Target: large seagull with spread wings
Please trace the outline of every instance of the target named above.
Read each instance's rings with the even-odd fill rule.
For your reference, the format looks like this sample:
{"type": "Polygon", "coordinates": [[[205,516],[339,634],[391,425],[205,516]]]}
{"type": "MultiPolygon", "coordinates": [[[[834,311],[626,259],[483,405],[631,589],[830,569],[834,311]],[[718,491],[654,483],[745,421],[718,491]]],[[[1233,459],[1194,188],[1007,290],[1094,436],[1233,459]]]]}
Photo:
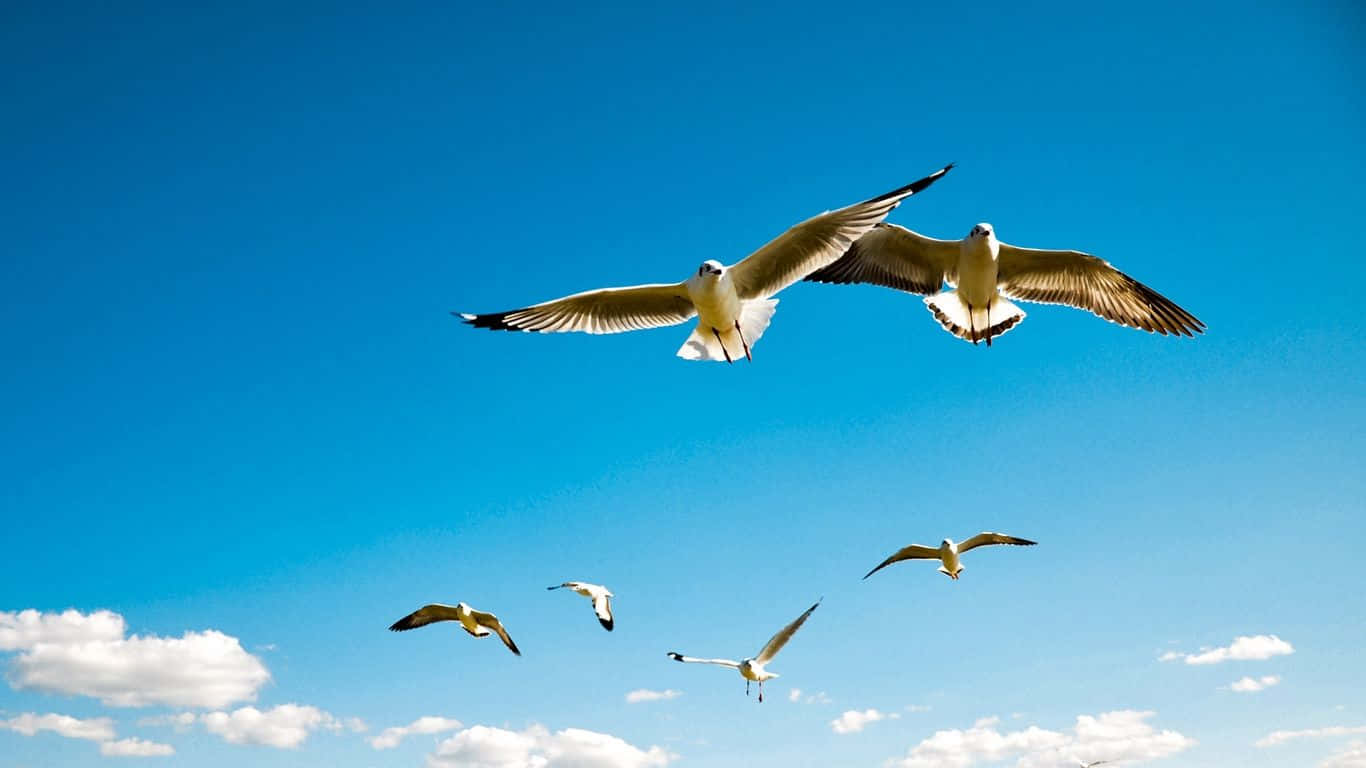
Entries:
{"type": "Polygon", "coordinates": [[[907,198],[929,187],[952,168],[952,164],[911,184],[863,202],[810,218],[796,225],[749,256],[727,267],[715,259],[706,261],[684,282],[593,290],[515,310],[488,314],[454,313],[473,326],[495,330],[605,334],[676,325],[698,316],[699,324],[676,354],[688,360],[732,361],[742,355],[752,360],[751,349],[769,325],[777,303],[773,296],[796,281],[840,258],[856,241],[907,198]]]}
{"type": "Polygon", "coordinates": [[[821,601],[817,601],[801,615],[774,635],[755,657],[737,661],[726,659],[707,659],[684,656],[675,652],[668,652],[668,657],[678,662],[691,663],[703,663],[724,666],[736,669],[746,681],[746,694],[748,695],[751,682],[758,682],[758,701],[763,702],[763,686],[765,681],[780,676],[766,670],[765,665],[772,660],[816,609],[821,601]]]}
{"type": "Polygon", "coordinates": [[[895,225],[880,223],[856,242],[842,258],[806,277],[809,281],[840,284],[870,283],[921,295],[934,316],[947,331],[974,344],[984,340],[990,347],[992,339],[1016,326],[1026,314],[1008,298],[1043,303],[1061,304],[1083,309],[1118,324],[1160,334],[1192,336],[1203,331],[1205,325],[1181,307],[1097,257],[1077,251],[1022,248],[999,241],[990,223],[978,223],[964,240],[938,240],[895,225]],[[940,292],[946,281],[956,289],[940,292]]]}

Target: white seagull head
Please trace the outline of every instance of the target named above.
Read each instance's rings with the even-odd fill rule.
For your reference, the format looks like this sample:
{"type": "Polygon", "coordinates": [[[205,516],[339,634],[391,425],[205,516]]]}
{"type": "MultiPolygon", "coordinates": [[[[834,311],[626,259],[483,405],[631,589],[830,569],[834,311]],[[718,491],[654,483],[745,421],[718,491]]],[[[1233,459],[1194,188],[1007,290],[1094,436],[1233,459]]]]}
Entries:
{"type": "Polygon", "coordinates": [[[703,277],[712,276],[719,277],[724,271],[724,267],[718,260],[707,260],[701,264],[698,270],[698,277],[703,277]]]}
{"type": "Polygon", "coordinates": [[[989,239],[993,233],[993,228],[988,222],[981,222],[974,226],[968,238],[982,238],[989,239]]]}

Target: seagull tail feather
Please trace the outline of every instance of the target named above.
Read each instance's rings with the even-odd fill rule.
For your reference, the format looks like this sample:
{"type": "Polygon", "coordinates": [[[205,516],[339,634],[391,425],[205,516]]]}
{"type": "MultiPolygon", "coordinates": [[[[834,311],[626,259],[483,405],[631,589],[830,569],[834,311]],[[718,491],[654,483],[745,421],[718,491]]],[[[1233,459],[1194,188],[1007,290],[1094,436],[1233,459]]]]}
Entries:
{"type": "Polygon", "coordinates": [[[677,353],[678,357],[690,360],[724,361],[728,359],[744,361],[746,343],[752,351],[755,344],[767,329],[776,310],[778,299],[752,299],[743,301],[739,319],[740,333],[733,327],[714,330],[704,323],[699,323],[677,353]]]}
{"type": "Polygon", "coordinates": [[[930,311],[945,330],[958,337],[970,342],[987,342],[1013,328],[1026,317],[1026,313],[1013,303],[999,296],[992,299],[989,311],[984,307],[973,307],[970,313],[966,303],[955,289],[927,297],[923,300],[930,311]]]}

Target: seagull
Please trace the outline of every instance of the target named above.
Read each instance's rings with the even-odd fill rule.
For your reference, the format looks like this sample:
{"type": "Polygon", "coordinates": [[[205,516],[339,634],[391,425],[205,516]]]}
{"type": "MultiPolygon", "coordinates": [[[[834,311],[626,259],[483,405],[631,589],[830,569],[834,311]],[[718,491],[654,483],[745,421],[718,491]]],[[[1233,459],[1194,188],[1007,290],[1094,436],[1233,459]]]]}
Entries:
{"type": "Polygon", "coordinates": [[[461,602],[454,606],[439,604],[429,604],[399,620],[388,628],[392,631],[405,631],[422,627],[435,622],[456,620],[470,634],[476,637],[486,637],[492,632],[497,634],[507,648],[519,657],[521,653],[498,618],[494,614],[475,610],[465,603],[461,602]]]}
{"type": "Polygon", "coordinates": [[[963,567],[959,561],[962,553],[981,546],[1002,544],[1032,546],[1037,542],[993,532],[984,532],[973,536],[958,544],[947,538],[936,548],[915,544],[906,547],[894,553],[863,577],[865,579],[888,565],[905,560],[918,559],[938,559],[942,564],[938,570],[954,580],[958,580],[963,567]]]}
{"type": "Polygon", "coordinates": [[[1079,762],[1078,763],[1079,768],[1093,768],[1100,765],[1104,764],[1108,764],[1113,761],[1107,760],[1100,760],[1087,763],[1079,762]]]}
{"type": "Polygon", "coordinates": [[[819,600],[800,616],[774,635],[756,656],[739,662],[725,659],[705,659],[684,656],[675,652],[668,652],[668,657],[678,662],[715,664],[737,669],[746,682],[746,694],[748,696],[751,682],[758,682],[758,701],[763,702],[763,685],[765,681],[780,676],[765,669],[765,665],[773,659],[820,604],[819,600]]]}
{"type": "Polygon", "coordinates": [[[611,608],[610,598],[614,596],[605,586],[573,581],[554,586],[549,586],[546,590],[554,590],[562,588],[568,588],[580,595],[591,599],[594,611],[599,621],[607,631],[612,631],[614,624],[611,608]]]}
{"type": "Polygon", "coordinates": [[[767,328],[779,302],[771,296],[841,257],[854,242],[907,198],[929,187],[952,168],[951,164],[918,181],[869,200],[811,218],[796,225],[749,256],[728,267],[713,259],[706,260],[684,282],[592,290],[516,310],[487,314],[454,313],[477,328],[511,331],[613,333],[681,324],[697,315],[699,324],[676,354],[685,359],[733,362],[740,354],[752,361],[751,349],[767,328]]]}
{"type": "Polygon", "coordinates": [[[1192,336],[1203,331],[1205,325],[1181,307],[1097,257],[1077,251],[1045,250],[1017,247],[999,241],[990,223],[978,223],[964,240],[937,240],[896,225],[880,223],[856,242],[842,258],[804,278],[809,281],[838,284],[869,283],[927,296],[923,301],[947,332],[976,344],[1005,333],[1024,319],[1025,313],[1007,298],[1078,307],[1117,324],[1161,334],[1192,336]],[[957,289],[941,292],[945,281],[957,289]]]}

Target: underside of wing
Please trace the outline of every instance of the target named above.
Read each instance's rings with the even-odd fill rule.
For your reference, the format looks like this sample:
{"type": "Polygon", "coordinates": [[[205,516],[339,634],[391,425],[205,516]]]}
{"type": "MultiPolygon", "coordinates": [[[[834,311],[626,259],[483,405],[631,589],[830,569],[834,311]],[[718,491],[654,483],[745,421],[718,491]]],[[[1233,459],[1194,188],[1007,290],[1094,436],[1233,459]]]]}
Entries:
{"type": "Polygon", "coordinates": [[[684,663],[699,663],[717,665],[733,668],[739,668],[740,663],[736,661],[725,659],[708,659],[684,656],[675,652],[668,652],[668,657],[676,661],[684,663]]]}
{"type": "Polygon", "coordinates": [[[496,616],[494,614],[478,611],[470,611],[471,615],[477,624],[481,626],[489,629],[496,633],[507,648],[516,655],[521,655],[520,651],[510,637],[508,633],[496,616]]]}
{"type": "Polygon", "coordinates": [[[1152,289],[1120,271],[1104,260],[1078,251],[1056,251],[1020,248],[1002,243],[1000,247],[998,281],[1000,290],[1011,298],[1042,303],[1062,304],[1086,310],[1115,323],[1159,334],[1192,336],[1203,332],[1205,325],[1191,314],[1152,289]]]}
{"type": "Polygon", "coordinates": [[[614,626],[614,622],[610,602],[610,598],[604,595],[600,595],[593,598],[593,606],[595,614],[604,628],[609,631],[613,630],[614,626]]]}
{"type": "Polygon", "coordinates": [[[934,548],[914,544],[903,548],[894,553],[869,572],[862,578],[866,579],[883,568],[897,562],[913,559],[940,559],[939,551],[934,548]]]}
{"type": "Polygon", "coordinates": [[[732,267],[729,272],[741,299],[767,298],[838,259],[861,237],[884,218],[906,198],[928,187],[951,169],[951,165],[904,187],[860,203],[814,217],[796,225],[732,267]]]}
{"type": "Polygon", "coordinates": [[[1005,545],[1028,546],[1036,545],[1038,542],[994,532],[984,532],[973,536],[960,543],[957,548],[960,553],[985,545],[1005,545]]]}
{"type": "Polygon", "coordinates": [[[429,604],[395,622],[389,627],[389,631],[405,631],[415,629],[438,621],[454,621],[459,619],[455,607],[441,604],[429,604]]]}
{"type": "Polygon", "coordinates": [[[807,276],[808,281],[835,284],[874,284],[915,294],[928,295],[939,292],[945,281],[954,282],[960,248],[959,242],[929,238],[897,225],[881,222],[861,237],[835,262],[807,276]]]}
{"type": "Polygon", "coordinates": [[[696,310],[683,283],[600,289],[585,292],[512,311],[486,314],[453,313],[475,327],[496,330],[539,332],[583,332],[593,334],[610,334],[679,324],[695,316],[696,310]]]}
{"type": "Polygon", "coordinates": [[[764,664],[771,660],[787,643],[795,633],[805,622],[819,605],[820,601],[818,601],[772,637],[754,659],[760,664],[764,664]]]}

